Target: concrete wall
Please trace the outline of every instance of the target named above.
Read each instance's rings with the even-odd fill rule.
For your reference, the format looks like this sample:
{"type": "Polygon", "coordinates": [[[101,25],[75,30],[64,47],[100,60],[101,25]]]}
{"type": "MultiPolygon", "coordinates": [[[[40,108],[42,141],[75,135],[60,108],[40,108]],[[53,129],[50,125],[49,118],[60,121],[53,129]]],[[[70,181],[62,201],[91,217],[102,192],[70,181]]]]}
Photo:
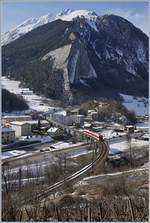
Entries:
{"type": "Polygon", "coordinates": [[[18,125],[12,124],[12,129],[15,130],[16,134],[16,137],[24,136],[31,135],[31,125],[29,124],[18,125]]]}
{"type": "Polygon", "coordinates": [[[24,136],[31,135],[31,125],[29,124],[24,124],[22,127],[21,135],[24,136]]]}

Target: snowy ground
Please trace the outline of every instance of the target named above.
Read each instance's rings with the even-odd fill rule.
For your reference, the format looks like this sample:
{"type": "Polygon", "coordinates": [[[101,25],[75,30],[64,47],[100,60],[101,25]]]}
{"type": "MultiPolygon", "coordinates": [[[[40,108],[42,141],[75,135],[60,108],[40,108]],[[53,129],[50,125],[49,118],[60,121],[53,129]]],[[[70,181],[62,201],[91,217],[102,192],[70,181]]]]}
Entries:
{"type": "Polygon", "coordinates": [[[73,144],[72,142],[66,142],[60,141],[52,145],[53,146],[56,148],[54,149],[55,151],[58,150],[65,149],[73,147],[78,147],[83,145],[84,144],[80,142],[78,143],[73,144]]]}
{"type": "Polygon", "coordinates": [[[112,130],[105,130],[101,132],[101,133],[105,139],[110,139],[116,137],[116,138],[120,136],[124,136],[127,134],[124,132],[119,132],[117,136],[117,132],[115,132],[112,130]]]}
{"type": "Polygon", "coordinates": [[[41,141],[41,143],[46,143],[54,141],[50,136],[46,136],[36,135],[32,135],[32,137],[30,136],[22,136],[21,135],[20,140],[33,141],[41,141]]]}
{"type": "MultiPolygon", "coordinates": [[[[117,154],[121,152],[125,152],[129,150],[129,143],[126,141],[121,141],[123,142],[119,142],[110,144],[110,149],[109,154],[112,155],[117,154]]],[[[141,149],[140,148],[142,149],[143,146],[147,146],[147,147],[149,146],[149,142],[147,141],[142,140],[132,139],[131,144],[132,149],[134,147],[141,149]]]]}
{"type": "Polygon", "coordinates": [[[148,122],[144,122],[142,123],[137,123],[136,126],[137,129],[147,129],[148,131],[149,127],[149,123],[148,122]]]}
{"type": "Polygon", "coordinates": [[[23,154],[25,154],[27,152],[23,150],[13,150],[11,151],[2,152],[2,159],[4,159],[17,156],[23,154]]]}
{"type": "Polygon", "coordinates": [[[65,152],[66,156],[71,158],[78,157],[78,156],[86,154],[91,153],[92,150],[90,150],[90,146],[88,145],[83,145],[83,143],[77,143],[75,144],[69,143],[60,142],[52,145],[57,149],[54,149],[54,151],[59,151],[63,149],[67,149],[68,148],[67,152],[66,150],[65,152]],[[72,148],[77,147],[74,149],[72,148]],[[69,150],[70,148],[70,152],[69,150]]]}
{"type": "Polygon", "coordinates": [[[47,157],[43,159],[39,160],[41,161],[37,160],[33,160],[35,161],[31,163],[27,165],[28,164],[21,165],[18,167],[12,168],[10,169],[10,173],[18,173],[19,169],[21,168],[24,172],[28,170],[32,171],[33,173],[37,173],[37,172],[39,168],[41,173],[42,172],[44,173],[46,167],[57,162],[58,160],[54,155],[49,153],[47,157]]]}
{"type": "Polygon", "coordinates": [[[120,96],[122,96],[124,101],[123,104],[129,111],[133,111],[138,115],[148,115],[148,109],[149,105],[148,102],[148,98],[142,97],[135,97],[130,95],[120,94],[120,96]]]}
{"type": "MultiPolygon", "coordinates": [[[[42,101],[47,99],[46,98],[41,96],[39,96],[35,94],[28,88],[23,88],[19,87],[20,83],[21,82],[17,81],[10,80],[7,78],[3,76],[1,78],[2,83],[2,87],[8,90],[13,93],[17,94],[22,95],[25,100],[26,100],[28,104],[30,109],[33,110],[44,112],[46,112],[53,109],[55,107],[51,107],[47,104],[42,101]]],[[[23,111],[26,112],[27,114],[27,111],[23,111]]],[[[30,111],[29,109],[28,113],[30,111]]],[[[19,112],[22,113],[24,112],[19,112]]]]}

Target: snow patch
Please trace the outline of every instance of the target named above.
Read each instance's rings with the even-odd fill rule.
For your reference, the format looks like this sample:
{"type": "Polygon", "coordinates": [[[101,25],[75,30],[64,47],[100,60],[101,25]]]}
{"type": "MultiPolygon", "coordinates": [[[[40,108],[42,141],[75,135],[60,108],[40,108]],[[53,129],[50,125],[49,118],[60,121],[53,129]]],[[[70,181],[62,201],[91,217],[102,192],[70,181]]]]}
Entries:
{"type": "Polygon", "coordinates": [[[148,106],[149,106],[148,102],[148,98],[142,97],[135,97],[130,95],[120,94],[120,96],[122,96],[124,101],[123,104],[129,111],[133,111],[137,114],[135,115],[148,115],[148,106]]]}
{"type": "Polygon", "coordinates": [[[117,54],[122,57],[123,56],[123,52],[119,49],[116,49],[117,54]]]}
{"type": "Polygon", "coordinates": [[[16,156],[21,155],[26,153],[26,151],[22,150],[11,150],[13,151],[2,152],[2,159],[6,159],[7,158],[16,156]]]}

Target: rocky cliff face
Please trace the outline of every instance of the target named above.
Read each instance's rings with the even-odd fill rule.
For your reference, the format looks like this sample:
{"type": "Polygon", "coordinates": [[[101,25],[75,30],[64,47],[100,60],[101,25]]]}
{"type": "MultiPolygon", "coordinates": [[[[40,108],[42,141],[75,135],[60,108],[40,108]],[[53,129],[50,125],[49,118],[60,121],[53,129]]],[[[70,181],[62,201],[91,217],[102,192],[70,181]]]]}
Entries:
{"type": "MultiPolygon", "coordinates": [[[[33,73],[39,78],[39,75],[35,72],[33,72],[36,62],[43,67],[43,63],[47,64],[45,71],[42,68],[41,72],[45,78],[42,85],[46,87],[47,91],[50,89],[48,97],[53,97],[54,92],[60,99],[60,95],[66,101],[70,103],[75,102],[82,98],[83,100],[89,97],[110,96],[120,93],[141,96],[148,96],[148,38],[144,33],[129,22],[121,17],[112,15],[98,16],[94,14],[90,15],[72,17],[70,21],[57,20],[37,28],[2,48],[3,75],[9,75],[18,79],[22,80],[27,83],[31,81],[33,73]],[[57,94],[57,91],[62,93],[57,94]],[[28,72],[28,79],[26,74],[28,72]],[[31,68],[29,73],[29,67],[31,68]],[[32,64],[32,66],[27,66],[32,64]]],[[[43,87],[39,90],[43,92],[43,87]]]]}

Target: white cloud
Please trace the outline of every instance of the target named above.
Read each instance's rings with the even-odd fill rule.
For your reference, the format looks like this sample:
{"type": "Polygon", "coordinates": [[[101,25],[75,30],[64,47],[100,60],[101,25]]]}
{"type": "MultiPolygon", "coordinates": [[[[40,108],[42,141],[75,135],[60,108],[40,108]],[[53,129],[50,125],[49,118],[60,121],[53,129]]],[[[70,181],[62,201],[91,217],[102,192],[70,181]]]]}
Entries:
{"type": "Polygon", "coordinates": [[[133,12],[129,10],[125,10],[120,8],[116,8],[114,9],[110,9],[106,10],[106,12],[105,13],[118,15],[119,16],[123,17],[131,22],[137,27],[141,29],[141,30],[147,34],[149,33],[148,26],[148,15],[146,14],[142,14],[133,12]]]}

